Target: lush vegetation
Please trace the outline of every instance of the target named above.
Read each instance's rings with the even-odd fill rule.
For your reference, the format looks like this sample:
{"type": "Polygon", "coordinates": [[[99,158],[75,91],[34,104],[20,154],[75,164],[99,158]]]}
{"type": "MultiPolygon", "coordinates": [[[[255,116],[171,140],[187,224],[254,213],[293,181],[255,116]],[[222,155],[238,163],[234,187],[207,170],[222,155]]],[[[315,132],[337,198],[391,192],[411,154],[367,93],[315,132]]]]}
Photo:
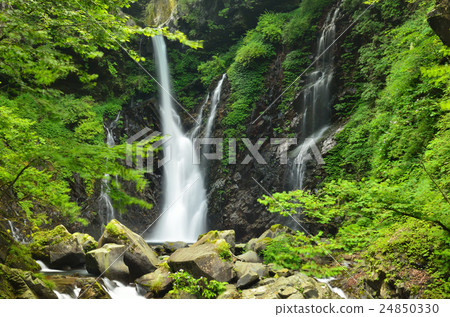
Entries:
{"type": "MultiPolygon", "coordinates": [[[[127,46],[137,35],[147,37],[160,33],[197,49],[202,44],[189,41],[181,32],[171,33],[164,29],[158,30],[130,23],[130,17],[122,13],[121,8],[128,8],[132,1],[127,0],[83,1],[31,1],[13,0],[3,4],[0,13],[0,85],[0,213],[4,218],[12,220],[26,219],[30,227],[43,225],[53,218],[65,222],[77,221],[86,224],[80,213],[83,203],[79,204],[72,199],[71,190],[75,176],[81,178],[86,197],[93,196],[98,181],[106,175],[119,176],[122,180],[135,182],[137,193],[147,185],[142,172],[124,168],[119,161],[125,154],[124,145],[109,149],[104,143],[103,120],[115,117],[125,101],[138,92],[152,92],[152,87],[142,81],[142,76],[130,76],[125,79],[121,72],[131,68],[136,74],[137,62],[145,63],[145,59],[127,46]],[[110,80],[109,87],[102,82],[97,86],[98,78],[110,80]],[[124,89],[124,94],[116,94],[113,88],[124,89]],[[130,62],[120,65],[118,60],[126,58],[130,62]]],[[[150,209],[151,204],[126,194],[119,182],[112,182],[111,195],[120,207],[130,204],[136,204],[150,209]]]]}
{"type": "Polygon", "coordinates": [[[205,277],[195,278],[186,271],[181,270],[174,273],[170,273],[169,277],[173,279],[174,281],[172,290],[168,293],[176,297],[180,295],[180,293],[185,293],[193,295],[199,299],[211,299],[215,298],[225,291],[227,283],[225,282],[220,282],[213,280],[209,280],[205,277]]]}
{"type": "MultiPolygon", "coordinates": [[[[429,284],[422,296],[429,297],[448,297],[450,288],[450,252],[450,215],[448,159],[450,154],[449,139],[449,114],[444,111],[448,102],[449,79],[448,75],[449,51],[434,34],[426,22],[426,13],[430,8],[430,2],[421,2],[414,8],[405,6],[399,1],[385,1],[374,7],[370,14],[362,18],[345,42],[344,65],[345,86],[356,88],[354,92],[342,96],[336,107],[337,112],[350,118],[344,130],[337,135],[338,144],[325,159],[328,175],[319,192],[314,194],[301,191],[275,194],[271,197],[266,196],[260,202],[268,206],[269,210],[287,216],[301,211],[306,220],[324,225],[327,230],[326,238],[333,244],[341,245],[340,252],[360,254],[372,269],[390,272],[386,279],[394,277],[399,281],[409,279],[398,272],[416,269],[423,270],[428,274],[429,284]],[[357,69],[353,66],[356,55],[358,59],[357,69]],[[364,38],[371,38],[369,42],[361,43],[364,38]]],[[[303,247],[290,244],[278,257],[287,257],[303,251],[303,247]]],[[[346,1],[343,6],[349,10],[356,10],[353,16],[358,16],[358,1],[346,1]]],[[[295,265],[285,261],[281,261],[287,267],[295,265]]],[[[273,249],[281,242],[276,241],[273,249]]]]}

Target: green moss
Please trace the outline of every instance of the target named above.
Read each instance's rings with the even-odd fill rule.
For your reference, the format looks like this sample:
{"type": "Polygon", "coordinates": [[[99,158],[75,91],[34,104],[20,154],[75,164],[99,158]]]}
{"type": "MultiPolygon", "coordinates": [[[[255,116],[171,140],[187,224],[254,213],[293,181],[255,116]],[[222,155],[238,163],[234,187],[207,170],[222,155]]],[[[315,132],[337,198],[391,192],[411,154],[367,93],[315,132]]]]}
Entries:
{"type": "Polygon", "coordinates": [[[231,246],[225,240],[221,239],[220,240],[212,241],[213,244],[214,242],[216,246],[216,250],[218,253],[220,258],[224,261],[231,261],[232,259],[232,255],[230,251],[231,246]]]}
{"type": "Polygon", "coordinates": [[[31,251],[29,248],[23,245],[14,244],[10,247],[8,255],[5,261],[5,265],[11,267],[29,271],[39,271],[40,267],[36,261],[32,258],[31,251]]]}
{"type": "Polygon", "coordinates": [[[121,224],[116,220],[111,220],[113,221],[109,222],[105,228],[106,231],[112,236],[116,237],[121,240],[125,242],[128,242],[129,239],[128,238],[125,231],[120,229],[119,225],[120,226],[121,224]]]}

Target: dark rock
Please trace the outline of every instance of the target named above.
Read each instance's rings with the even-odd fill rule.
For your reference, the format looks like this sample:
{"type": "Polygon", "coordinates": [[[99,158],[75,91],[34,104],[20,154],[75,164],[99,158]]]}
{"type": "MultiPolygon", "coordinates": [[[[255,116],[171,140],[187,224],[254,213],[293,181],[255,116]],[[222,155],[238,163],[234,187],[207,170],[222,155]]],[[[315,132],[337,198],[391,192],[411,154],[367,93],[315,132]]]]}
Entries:
{"type": "Polygon", "coordinates": [[[163,245],[164,248],[167,253],[172,253],[179,249],[188,247],[188,243],[179,241],[177,242],[165,242],[163,245]]]}
{"type": "Polygon", "coordinates": [[[50,245],[48,248],[49,256],[49,260],[48,265],[52,268],[77,267],[85,263],[85,254],[83,249],[77,239],[72,236],[54,245],[50,245]]]}
{"type": "Polygon", "coordinates": [[[437,5],[435,9],[428,14],[428,22],[431,27],[445,45],[450,46],[450,0],[437,0],[436,3],[437,5]]]}

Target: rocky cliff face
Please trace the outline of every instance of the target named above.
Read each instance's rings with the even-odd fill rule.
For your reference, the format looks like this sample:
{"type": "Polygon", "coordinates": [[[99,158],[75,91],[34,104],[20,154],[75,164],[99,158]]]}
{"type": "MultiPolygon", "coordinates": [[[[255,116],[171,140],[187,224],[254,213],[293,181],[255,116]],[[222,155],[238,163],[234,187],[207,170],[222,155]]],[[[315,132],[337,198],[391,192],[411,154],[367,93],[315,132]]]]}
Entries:
{"type": "Polygon", "coordinates": [[[430,25],[435,32],[440,38],[445,45],[450,46],[450,0],[436,0],[436,7],[433,11],[429,13],[428,21],[430,25]]]}

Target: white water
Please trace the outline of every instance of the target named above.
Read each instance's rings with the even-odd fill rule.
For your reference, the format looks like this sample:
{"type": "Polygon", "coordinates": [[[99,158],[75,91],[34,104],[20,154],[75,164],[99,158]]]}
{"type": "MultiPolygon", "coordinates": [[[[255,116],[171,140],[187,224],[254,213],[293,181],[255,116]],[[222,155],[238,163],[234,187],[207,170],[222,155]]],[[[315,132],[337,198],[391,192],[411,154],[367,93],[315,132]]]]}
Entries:
{"type": "Polygon", "coordinates": [[[205,136],[203,137],[207,138],[211,137],[212,132],[216,116],[217,110],[217,108],[220,102],[220,100],[222,88],[223,83],[226,77],[226,73],[225,75],[224,73],[213,93],[213,96],[211,102],[211,108],[207,122],[207,124],[205,130],[205,136]]]}
{"type": "Polygon", "coordinates": [[[163,148],[165,158],[170,157],[170,161],[164,165],[163,180],[163,203],[160,217],[147,238],[148,241],[156,242],[169,241],[178,241],[193,242],[197,240],[198,236],[206,231],[206,224],[207,202],[204,182],[199,165],[193,164],[194,152],[192,140],[186,136],[182,128],[181,120],[174,108],[172,103],[170,79],[166,47],[163,36],[156,36],[152,38],[160,84],[160,108],[163,134],[171,137],[170,141],[164,143],[163,148]]]}
{"type": "MultiPolygon", "coordinates": [[[[101,185],[101,192],[99,197],[100,203],[100,217],[103,225],[107,225],[111,220],[116,218],[115,211],[113,206],[112,201],[109,195],[110,189],[110,174],[105,174],[102,180],[101,185]]],[[[120,111],[117,116],[113,122],[108,126],[104,126],[106,131],[106,143],[109,148],[115,147],[115,143],[113,131],[116,127],[118,121],[120,117],[120,111]]],[[[117,182],[117,176],[116,179],[117,182]]]]}
{"type": "Polygon", "coordinates": [[[20,243],[24,243],[26,242],[21,233],[20,234],[20,230],[16,227],[14,225],[11,220],[7,220],[8,224],[10,228],[11,235],[15,241],[20,243]]]}
{"type": "Polygon", "coordinates": [[[190,134],[191,139],[195,138],[199,135],[202,125],[203,117],[203,113],[205,108],[209,101],[210,96],[208,94],[205,100],[200,109],[199,113],[197,117],[196,122],[197,123],[190,134]]]}
{"type": "Polygon", "coordinates": [[[126,285],[118,281],[114,281],[110,280],[107,278],[103,278],[103,282],[105,291],[109,294],[112,299],[145,299],[143,296],[139,295],[135,287],[131,285],[126,285]]]}
{"type": "MultiPolygon", "coordinates": [[[[109,296],[113,299],[145,299],[145,297],[141,296],[137,291],[135,286],[131,285],[126,285],[118,281],[113,280],[109,280],[107,277],[102,279],[103,288],[109,296]]],[[[57,295],[58,299],[77,299],[80,294],[81,288],[75,287],[72,294],[68,294],[57,292],[59,291],[54,290],[54,293],[57,295]]]]}
{"type": "Polygon", "coordinates": [[[314,155],[307,155],[308,150],[317,143],[326,131],[330,123],[331,115],[331,104],[332,100],[331,87],[333,82],[334,72],[333,64],[334,60],[334,54],[332,48],[328,49],[335,39],[336,35],[336,23],[339,13],[339,7],[328,14],[327,18],[317,44],[317,56],[321,58],[317,62],[316,69],[308,76],[306,88],[303,93],[303,105],[304,109],[303,113],[301,133],[301,137],[304,141],[291,153],[295,158],[291,176],[291,184],[294,189],[303,189],[307,163],[314,155]]]}
{"type": "Polygon", "coordinates": [[[60,270],[50,269],[49,267],[44,264],[45,263],[37,259],[36,263],[37,262],[41,268],[41,271],[39,272],[46,273],[61,273],[66,271],[60,270]]]}
{"type": "Polygon", "coordinates": [[[341,297],[345,299],[347,299],[348,298],[342,289],[335,287],[331,286],[330,283],[332,281],[336,279],[334,278],[325,278],[323,279],[316,279],[320,282],[327,284],[331,291],[335,293],[341,297]]]}

